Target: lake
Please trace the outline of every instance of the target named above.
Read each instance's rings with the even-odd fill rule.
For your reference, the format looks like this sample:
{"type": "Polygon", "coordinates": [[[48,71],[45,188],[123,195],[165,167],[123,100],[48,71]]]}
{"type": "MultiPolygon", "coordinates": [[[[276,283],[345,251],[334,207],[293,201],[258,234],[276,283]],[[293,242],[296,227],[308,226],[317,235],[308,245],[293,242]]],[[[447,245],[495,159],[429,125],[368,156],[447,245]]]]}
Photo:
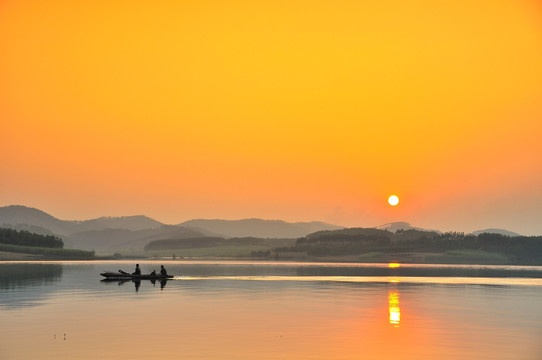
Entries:
{"type": "Polygon", "coordinates": [[[144,273],[159,269],[162,263],[175,278],[162,283],[145,280],[138,282],[101,281],[100,271],[133,271],[135,261],[95,261],[87,262],[0,262],[0,360],[27,359],[274,359],[445,359],[531,360],[542,359],[542,267],[496,266],[253,262],[189,261],[139,261],[144,273]]]}

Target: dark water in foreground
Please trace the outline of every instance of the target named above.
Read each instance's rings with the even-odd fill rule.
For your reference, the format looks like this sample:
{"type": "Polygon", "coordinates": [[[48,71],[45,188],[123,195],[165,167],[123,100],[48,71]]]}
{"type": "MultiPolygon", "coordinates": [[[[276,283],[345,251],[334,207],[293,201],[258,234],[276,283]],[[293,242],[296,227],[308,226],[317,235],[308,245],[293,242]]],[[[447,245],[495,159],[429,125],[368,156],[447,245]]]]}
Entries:
{"type": "MultiPolygon", "coordinates": [[[[86,262],[0,263],[0,359],[312,359],[450,359],[533,360],[542,359],[542,267],[403,265],[398,267],[376,264],[267,263],[263,262],[171,262],[164,262],[169,272],[178,276],[164,283],[147,281],[109,282],[101,281],[100,272],[122,269],[132,272],[133,262],[86,262]]],[[[160,262],[140,262],[143,272],[159,270],[160,262]]]]}

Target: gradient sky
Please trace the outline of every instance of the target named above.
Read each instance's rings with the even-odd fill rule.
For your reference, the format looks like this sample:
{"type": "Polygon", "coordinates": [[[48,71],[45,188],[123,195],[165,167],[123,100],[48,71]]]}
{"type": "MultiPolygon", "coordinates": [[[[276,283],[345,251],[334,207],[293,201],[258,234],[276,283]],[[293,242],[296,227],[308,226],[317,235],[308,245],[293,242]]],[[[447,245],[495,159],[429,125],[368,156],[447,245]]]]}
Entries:
{"type": "Polygon", "coordinates": [[[95,217],[145,214],[163,222],[176,223],[193,218],[237,219],[251,217],[297,221],[319,220],[347,226],[370,227],[393,221],[407,221],[416,226],[445,230],[472,231],[493,226],[527,234],[542,234],[542,5],[536,0],[296,1],[135,1],[1,0],[0,9],[0,206],[20,204],[38,208],[62,219],[86,219],[95,217]],[[402,202],[392,209],[386,201],[389,194],[397,194],[402,202]]]}

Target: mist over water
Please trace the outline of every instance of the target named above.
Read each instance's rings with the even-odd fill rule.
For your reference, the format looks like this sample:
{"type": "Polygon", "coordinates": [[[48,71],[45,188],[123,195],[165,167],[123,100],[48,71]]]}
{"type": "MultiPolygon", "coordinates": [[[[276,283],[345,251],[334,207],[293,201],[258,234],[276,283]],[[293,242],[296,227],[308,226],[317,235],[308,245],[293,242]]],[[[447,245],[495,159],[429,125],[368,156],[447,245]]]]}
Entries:
{"type": "MultiPolygon", "coordinates": [[[[0,263],[0,359],[36,359],[43,359],[294,359],[539,359],[542,353],[539,341],[542,336],[542,267],[530,267],[423,265],[351,264],[236,262],[193,262],[171,261],[163,263],[175,278],[162,283],[148,281],[101,281],[100,272],[119,270],[132,271],[133,262],[0,263]]],[[[141,261],[143,273],[159,269],[161,262],[141,261]]]]}

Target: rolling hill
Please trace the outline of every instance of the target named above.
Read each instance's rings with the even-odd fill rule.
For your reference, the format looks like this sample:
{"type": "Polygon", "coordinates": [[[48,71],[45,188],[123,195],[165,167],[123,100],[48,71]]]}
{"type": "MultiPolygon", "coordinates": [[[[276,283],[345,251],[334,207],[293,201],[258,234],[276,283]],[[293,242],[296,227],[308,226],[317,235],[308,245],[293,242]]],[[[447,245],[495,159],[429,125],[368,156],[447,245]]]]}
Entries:
{"type": "Polygon", "coordinates": [[[489,228],[487,229],[479,230],[472,232],[472,234],[477,235],[484,233],[495,234],[499,234],[507,236],[515,237],[516,236],[521,236],[520,234],[510,231],[502,229],[489,228]]]}
{"type": "Polygon", "coordinates": [[[70,247],[87,250],[94,250],[103,252],[126,251],[134,252],[135,251],[141,251],[145,245],[154,240],[171,239],[182,239],[205,236],[205,235],[192,229],[177,226],[167,225],[163,225],[157,228],[134,231],[127,229],[114,229],[114,228],[99,230],[93,230],[75,233],[69,236],[69,241],[71,241],[70,247]]]}
{"type": "Polygon", "coordinates": [[[230,220],[223,220],[197,219],[184,222],[177,225],[189,228],[210,233],[216,236],[220,236],[228,238],[233,237],[249,237],[272,238],[296,238],[304,236],[317,231],[342,229],[342,227],[321,222],[299,222],[291,223],[279,220],[265,220],[252,218],[254,219],[230,220]]]}
{"type": "Polygon", "coordinates": [[[21,230],[27,230],[46,235],[56,235],[62,237],[66,248],[93,250],[99,252],[132,251],[141,251],[145,245],[154,240],[197,238],[218,236],[226,238],[239,237],[272,238],[297,238],[317,231],[341,229],[341,227],[320,222],[304,222],[290,223],[278,220],[247,219],[241,220],[192,220],[176,225],[166,225],[143,215],[120,217],[102,217],[95,219],[79,221],[58,219],[38,209],[17,205],[0,207],[0,227],[5,227],[21,230]]]}
{"type": "Polygon", "coordinates": [[[410,223],[406,222],[391,222],[393,223],[389,223],[378,226],[377,229],[384,230],[395,233],[399,230],[415,230],[431,232],[435,232],[439,233],[440,231],[436,230],[426,229],[421,228],[410,225],[410,223]]]}
{"type": "Polygon", "coordinates": [[[102,217],[95,219],[79,221],[67,220],[61,220],[37,209],[18,205],[11,205],[13,206],[0,207],[0,226],[15,228],[18,230],[29,230],[29,227],[36,227],[42,231],[45,229],[57,235],[68,236],[74,233],[79,232],[95,230],[102,230],[110,228],[120,228],[134,231],[151,228],[158,228],[164,224],[145,216],[139,215],[135,216],[115,217],[102,217]]]}

